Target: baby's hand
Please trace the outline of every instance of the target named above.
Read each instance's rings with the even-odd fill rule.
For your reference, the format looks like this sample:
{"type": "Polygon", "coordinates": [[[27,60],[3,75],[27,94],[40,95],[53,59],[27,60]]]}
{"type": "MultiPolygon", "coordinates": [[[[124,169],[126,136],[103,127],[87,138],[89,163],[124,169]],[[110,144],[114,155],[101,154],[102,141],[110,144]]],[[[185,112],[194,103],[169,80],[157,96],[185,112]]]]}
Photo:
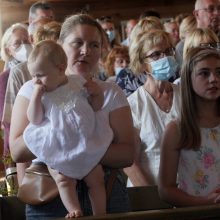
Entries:
{"type": "Polygon", "coordinates": [[[40,97],[44,94],[45,90],[45,86],[42,84],[41,80],[33,78],[35,79],[33,79],[34,85],[34,90],[33,95],[40,97]]]}

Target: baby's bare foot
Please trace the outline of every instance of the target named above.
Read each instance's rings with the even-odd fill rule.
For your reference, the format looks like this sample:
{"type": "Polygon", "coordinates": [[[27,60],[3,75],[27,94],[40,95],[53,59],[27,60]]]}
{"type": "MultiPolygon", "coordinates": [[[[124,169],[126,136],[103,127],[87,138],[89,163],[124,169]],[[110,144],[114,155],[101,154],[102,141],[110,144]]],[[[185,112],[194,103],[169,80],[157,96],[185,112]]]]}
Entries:
{"type": "Polygon", "coordinates": [[[83,216],[82,211],[80,210],[75,210],[71,212],[66,215],[65,218],[77,218],[83,216]]]}

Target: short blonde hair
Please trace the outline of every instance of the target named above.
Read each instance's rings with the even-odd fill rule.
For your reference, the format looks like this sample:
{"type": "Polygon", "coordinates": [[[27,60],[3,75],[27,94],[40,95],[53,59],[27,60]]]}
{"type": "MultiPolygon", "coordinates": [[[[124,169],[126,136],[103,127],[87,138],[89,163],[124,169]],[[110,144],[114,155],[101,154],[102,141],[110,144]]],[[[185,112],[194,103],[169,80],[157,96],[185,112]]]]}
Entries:
{"type": "Polygon", "coordinates": [[[147,51],[151,50],[154,47],[160,44],[166,44],[172,47],[172,41],[169,34],[163,30],[154,30],[149,32],[147,31],[142,33],[137,36],[137,40],[133,41],[129,48],[130,62],[130,67],[132,71],[136,74],[141,73],[146,70],[146,71],[150,72],[150,66],[144,63],[145,56],[147,51]]]}
{"type": "Polygon", "coordinates": [[[190,15],[186,17],[182,20],[182,21],[179,27],[179,35],[181,40],[184,40],[186,36],[186,34],[190,33],[191,32],[196,29],[197,25],[197,23],[195,17],[196,16],[190,15]]]}
{"type": "Polygon", "coordinates": [[[28,65],[36,61],[36,60],[39,56],[44,59],[48,59],[48,61],[51,61],[53,65],[64,64],[66,67],[67,65],[67,57],[62,47],[54,41],[52,40],[45,40],[41,41],[37,44],[35,46],[30,54],[28,58],[28,65]]]}
{"type": "Polygon", "coordinates": [[[149,16],[141,19],[139,21],[135,26],[132,31],[130,35],[130,42],[134,41],[136,40],[138,35],[143,32],[152,31],[153,29],[157,29],[164,30],[163,24],[161,22],[159,18],[153,16],[149,16]]]}
{"type": "Polygon", "coordinates": [[[9,61],[11,56],[8,54],[7,49],[9,46],[9,42],[11,38],[11,37],[16,30],[25,30],[23,31],[27,32],[27,36],[28,35],[27,28],[27,26],[21,23],[16,23],[12,25],[5,31],[1,40],[1,56],[2,60],[6,62],[9,61]]]}
{"type": "Polygon", "coordinates": [[[196,28],[194,31],[189,34],[185,40],[183,51],[183,59],[185,58],[187,53],[189,49],[194,48],[200,46],[201,43],[217,43],[218,41],[218,37],[211,29],[207,28],[196,28]]]}

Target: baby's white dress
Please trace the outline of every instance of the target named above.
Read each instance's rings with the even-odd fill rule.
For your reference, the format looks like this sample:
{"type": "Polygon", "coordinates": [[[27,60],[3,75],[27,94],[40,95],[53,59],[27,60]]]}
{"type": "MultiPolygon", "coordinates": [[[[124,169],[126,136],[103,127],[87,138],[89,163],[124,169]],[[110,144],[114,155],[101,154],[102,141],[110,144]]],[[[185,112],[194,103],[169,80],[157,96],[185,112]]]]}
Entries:
{"type": "MultiPolygon", "coordinates": [[[[45,118],[40,125],[34,125],[30,123],[25,130],[23,135],[25,143],[32,153],[41,161],[45,163],[50,167],[57,170],[67,176],[78,179],[81,179],[87,175],[99,162],[105,153],[113,138],[113,133],[109,125],[109,117],[101,111],[94,112],[87,100],[87,96],[84,89],[82,79],[77,76],[70,76],[68,79],[68,83],[51,92],[46,92],[42,98],[45,111],[45,118]]],[[[33,92],[33,81],[28,81],[22,88],[19,94],[25,96],[25,93],[33,92]]]]}

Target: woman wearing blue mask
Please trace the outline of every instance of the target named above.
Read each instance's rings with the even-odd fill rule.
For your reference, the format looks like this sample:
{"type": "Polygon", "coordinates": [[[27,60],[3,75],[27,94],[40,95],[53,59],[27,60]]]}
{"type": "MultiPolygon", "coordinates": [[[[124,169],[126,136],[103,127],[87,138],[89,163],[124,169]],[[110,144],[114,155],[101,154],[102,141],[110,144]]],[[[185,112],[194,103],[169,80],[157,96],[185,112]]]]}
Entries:
{"type": "Polygon", "coordinates": [[[103,29],[107,35],[109,42],[111,46],[111,48],[116,47],[114,46],[119,46],[120,44],[120,36],[119,36],[114,23],[111,17],[109,16],[102,16],[101,18],[97,19],[97,20],[100,24],[103,29]]]}
{"type": "Polygon", "coordinates": [[[116,46],[118,47],[112,48],[107,57],[104,65],[106,73],[108,76],[108,77],[107,81],[114,82],[116,81],[116,78],[120,71],[128,66],[130,62],[129,54],[127,46],[116,46]]]}
{"type": "Polygon", "coordinates": [[[174,50],[172,47],[172,42],[169,34],[162,30],[156,30],[149,32],[143,32],[137,36],[138,40],[134,41],[131,45],[129,52],[131,61],[130,66],[133,72],[141,73],[145,72],[147,76],[147,79],[143,86],[140,87],[132,94],[128,98],[132,113],[134,125],[136,132],[136,158],[132,166],[125,169],[129,179],[128,185],[138,186],[157,185],[157,181],[160,161],[160,150],[163,132],[166,126],[172,119],[177,117],[179,113],[179,90],[177,86],[169,82],[170,79],[175,76],[178,67],[174,55],[174,50]]]}

